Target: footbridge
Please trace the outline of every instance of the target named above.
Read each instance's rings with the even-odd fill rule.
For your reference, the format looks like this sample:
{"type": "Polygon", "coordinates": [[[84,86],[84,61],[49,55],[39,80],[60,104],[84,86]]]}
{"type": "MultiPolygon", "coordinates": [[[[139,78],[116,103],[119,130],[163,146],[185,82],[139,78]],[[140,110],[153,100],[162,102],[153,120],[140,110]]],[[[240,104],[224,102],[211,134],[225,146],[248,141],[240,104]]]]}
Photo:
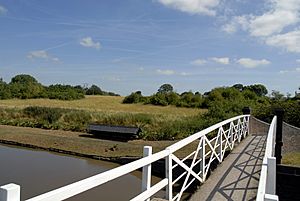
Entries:
{"type": "MultiPolygon", "coordinates": [[[[231,118],[205,129],[177,142],[161,151],[156,153],[152,153],[152,148],[148,146],[144,147],[144,157],[140,159],[127,164],[107,171],[43,194],[29,199],[26,201],[49,201],[64,200],[100,185],[102,185],[126,174],[142,169],[141,193],[131,199],[132,201],[151,200],[166,200],[170,201],[188,199],[192,201],[209,200],[245,200],[272,201],[279,200],[275,192],[276,177],[276,169],[275,146],[279,146],[281,143],[275,143],[276,130],[278,130],[278,117],[274,116],[271,125],[265,125],[265,129],[260,129],[254,125],[262,123],[253,117],[245,110],[245,114],[231,118]],[[151,180],[151,173],[155,162],[164,160],[164,169],[165,175],[159,182],[155,183],[151,180]],[[189,145],[195,147],[193,151],[184,157],[179,157],[177,153],[189,145]],[[188,198],[183,198],[186,192],[195,192],[188,198]],[[157,192],[163,192],[165,196],[161,198],[157,198],[157,192]]],[[[20,186],[12,183],[0,187],[0,201],[20,201],[20,186]]]]}

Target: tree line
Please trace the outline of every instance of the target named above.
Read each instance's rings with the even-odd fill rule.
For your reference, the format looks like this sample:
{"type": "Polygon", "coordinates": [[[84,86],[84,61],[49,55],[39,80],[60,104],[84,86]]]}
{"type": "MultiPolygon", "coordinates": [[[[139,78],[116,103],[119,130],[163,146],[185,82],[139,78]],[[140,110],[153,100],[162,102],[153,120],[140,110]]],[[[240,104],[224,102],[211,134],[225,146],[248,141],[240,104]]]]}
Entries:
{"type": "Polygon", "coordinates": [[[135,103],[150,104],[164,106],[173,105],[179,107],[186,107],[207,109],[207,111],[204,115],[204,118],[208,119],[211,125],[219,121],[224,120],[241,113],[243,107],[251,107],[253,115],[265,121],[270,121],[270,119],[273,114],[274,109],[280,107],[285,110],[285,121],[295,126],[300,127],[300,93],[295,93],[294,98],[289,95],[285,96],[278,91],[273,90],[267,97],[268,91],[264,85],[260,84],[256,84],[245,86],[241,84],[236,84],[229,87],[218,87],[202,94],[198,92],[193,93],[192,91],[184,92],[180,94],[176,92],[171,84],[164,84],[159,87],[156,93],[149,96],[143,96],[141,91],[134,92],[124,98],[122,103],[129,104],[135,103]]]}
{"type": "Polygon", "coordinates": [[[0,99],[9,99],[14,98],[23,99],[46,98],[52,99],[67,100],[71,100],[82,99],[86,95],[99,95],[120,96],[112,92],[107,92],[100,89],[97,85],[93,85],[90,87],[85,87],[78,85],[74,86],[70,85],[57,84],[53,84],[49,86],[45,86],[38,82],[33,76],[24,74],[20,74],[13,77],[9,83],[7,83],[0,77],[0,99]]]}

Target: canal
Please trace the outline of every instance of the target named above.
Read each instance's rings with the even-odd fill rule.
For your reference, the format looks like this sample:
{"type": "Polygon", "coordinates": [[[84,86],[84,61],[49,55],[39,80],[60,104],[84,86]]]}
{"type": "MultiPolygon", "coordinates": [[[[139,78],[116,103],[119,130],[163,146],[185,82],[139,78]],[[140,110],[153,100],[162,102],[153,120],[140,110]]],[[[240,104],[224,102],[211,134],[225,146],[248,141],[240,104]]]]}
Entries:
{"type": "MultiPolygon", "coordinates": [[[[0,145],[0,186],[10,183],[15,183],[21,185],[21,201],[77,181],[113,168],[118,166],[117,164],[101,161],[91,159],[81,158],[42,151],[3,145],[0,145]]],[[[90,190],[69,199],[67,200],[77,201],[82,200],[86,201],[103,200],[119,201],[128,200],[139,193],[141,188],[141,172],[135,172],[108,183],[104,185],[90,190]]]]}

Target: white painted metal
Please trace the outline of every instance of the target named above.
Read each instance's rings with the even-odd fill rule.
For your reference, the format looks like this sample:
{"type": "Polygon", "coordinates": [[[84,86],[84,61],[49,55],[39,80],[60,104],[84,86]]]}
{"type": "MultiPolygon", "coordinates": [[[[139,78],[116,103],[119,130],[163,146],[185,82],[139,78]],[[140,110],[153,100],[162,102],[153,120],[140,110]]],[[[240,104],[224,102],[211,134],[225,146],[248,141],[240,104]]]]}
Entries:
{"type": "Polygon", "coordinates": [[[160,190],[164,188],[164,187],[168,185],[168,179],[166,178],[164,179],[147,190],[140,194],[136,197],[130,200],[131,201],[137,201],[146,200],[148,199],[160,190]]]}
{"type": "Polygon", "coordinates": [[[15,184],[11,183],[13,184],[8,184],[0,187],[0,201],[20,201],[20,186],[16,184],[15,184]]]}
{"type": "Polygon", "coordinates": [[[169,154],[166,158],[165,161],[165,173],[168,180],[168,184],[166,188],[166,199],[170,201],[172,201],[173,193],[173,185],[172,180],[173,182],[172,175],[173,177],[172,173],[173,175],[172,166],[172,159],[170,150],[167,147],[166,151],[167,150],[169,154]]]}
{"type": "Polygon", "coordinates": [[[279,199],[277,195],[275,195],[265,194],[264,199],[264,201],[279,201],[279,199]]]}
{"type": "MultiPolygon", "coordinates": [[[[142,193],[131,200],[149,200],[149,198],[161,189],[166,188],[166,197],[169,201],[180,200],[183,193],[195,180],[202,182],[206,180],[211,163],[215,160],[222,162],[226,150],[232,150],[236,142],[241,140],[242,136],[245,137],[249,132],[249,121],[250,115],[241,115],[221,122],[194,134],[168,147],[164,150],[158,153],[152,154],[152,147],[144,147],[144,157],[138,160],[94,176],[88,178],[63,187],[27,200],[28,201],[55,201],[67,199],[78,194],[127,174],[140,168],[143,168],[142,193]],[[166,175],[165,179],[151,187],[151,163],[161,159],[165,159],[166,163],[165,169],[166,175]],[[194,142],[198,142],[197,149],[187,156],[181,159],[175,155],[175,152],[194,142]],[[181,189],[177,194],[173,196],[173,185],[182,180],[181,189]],[[173,178],[173,170],[176,168],[181,168],[184,172],[176,178],[173,178]],[[210,140],[208,139],[207,135],[214,132],[218,133],[216,137],[210,140]],[[191,160],[191,163],[187,163],[187,160],[191,160]],[[195,168],[197,166],[201,168],[195,168]]],[[[10,200],[2,200],[5,201],[12,201],[10,200]]]]}
{"type": "MultiPolygon", "coordinates": [[[[143,173],[142,180],[142,192],[147,191],[149,188],[150,190],[151,184],[151,164],[147,164],[149,165],[144,166],[142,172],[143,173]]],[[[151,155],[152,155],[152,147],[150,146],[144,146],[143,155],[143,157],[147,157],[151,155]]],[[[146,200],[146,201],[150,201],[150,198],[149,198],[147,199],[146,200]]]]}
{"type": "Polygon", "coordinates": [[[268,157],[267,160],[267,179],[266,190],[266,194],[276,195],[276,158],[274,157],[268,157]]]}
{"type": "Polygon", "coordinates": [[[276,200],[276,194],[275,196],[276,188],[276,159],[274,156],[275,143],[277,118],[275,115],[270,125],[267,137],[266,147],[265,150],[265,154],[263,160],[260,176],[257,194],[256,199],[257,201],[272,200],[276,200]]]}

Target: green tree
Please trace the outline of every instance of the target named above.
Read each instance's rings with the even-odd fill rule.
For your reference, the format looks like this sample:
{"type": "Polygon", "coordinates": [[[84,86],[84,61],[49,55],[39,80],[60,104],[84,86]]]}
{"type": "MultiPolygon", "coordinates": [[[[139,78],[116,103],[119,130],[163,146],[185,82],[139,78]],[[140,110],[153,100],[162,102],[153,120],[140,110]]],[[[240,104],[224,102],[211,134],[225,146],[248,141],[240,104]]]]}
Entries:
{"type": "Polygon", "coordinates": [[[173,86],[170,84],[164,84],[160,86],[158,90],[158,93],[163,93],[164,94],[173,92],[173,86]]]}
{"type": "Polygon", "coordinates": [[[264,85],[260,84],[256,84],[252,85],[244,87],[245,88],[243,90],[247,89],[254,92],[255,93],[259,96],[265,96],[268,92],[268,91],[264,85]]]}
{"type": "Polygon", "coordinates": [[[30,75],[22,74],[18,75],[17,75],[11,79],[11,82],[9,83],[12,96],[15,98],[23,98],[21,99],[35,98],[44,97],[45,95],[45,89],[35,78],[30,75]]]}
{"type": "Polygon", "coordinates": [[[5,83],[1,77],[0,80],[0,99],[7,99],[11,98],[11,94],[9,86],[6,82],[5,83]]]}
{"type": "Polygon", "coordinates": [[[239,91],[243,91],[244,86],[241,84],[236,84],[231,87],[238,89],[239,91]]]}
{"type": "Polygon", "coordinates": [[[86,90],[86,95],[103,95],[103,91],[96,85],[92,85],[91,87],[86,90]]]}
{"type": "Polygon", "coordinates": [[[271,96],[273,100],[278,101],[280,101],[284,99],[284,95],[278,91],[274,90],[272,90],[271,96]]]}
{"type": "Polygon", "coordinates": [[[142,101],[142,97],[143,97],[141,93],[141,91],[139,91],[131,93],[128,97],[127,95],[123,100],[123,103],[138,103],[142,101]]]}

